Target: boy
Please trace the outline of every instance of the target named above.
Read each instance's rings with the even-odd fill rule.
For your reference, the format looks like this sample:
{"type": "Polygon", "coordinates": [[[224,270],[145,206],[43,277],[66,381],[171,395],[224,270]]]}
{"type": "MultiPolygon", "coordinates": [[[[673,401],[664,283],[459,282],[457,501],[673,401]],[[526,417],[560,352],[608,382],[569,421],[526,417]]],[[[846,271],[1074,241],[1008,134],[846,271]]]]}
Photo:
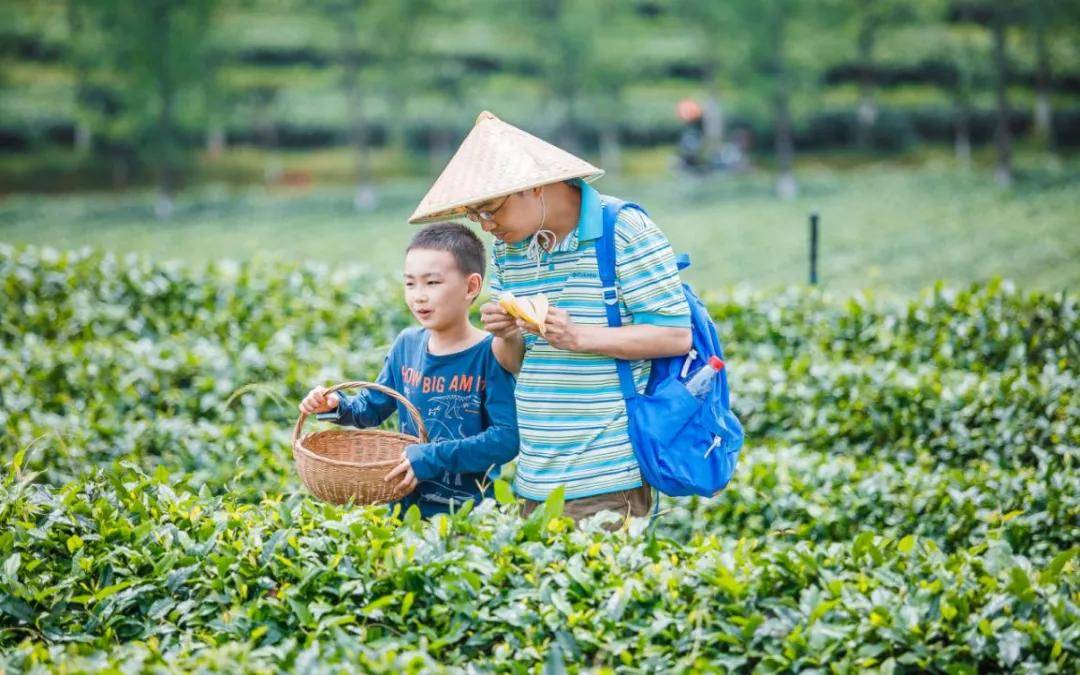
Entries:
{"type": "MultiPolygon", "coordinates": [[[[492,350],[493,335],[473,327],[468,318],[469,308],[481,291],[486,257],[482,242],[468,227],[454,223],[435,223],[416,233],[407,249],[404,270],[405,300],[421,326],[403,330],[391,347],[377,382],[401,393],[422,413],[430,442],[407,446],[400,463],[384,478],[408,493],[400,502],[405,510],[415,503],[425,518],[457,508],[471,499],[477,502],[489,495],[500,466],[518,454],[518,438],[513,377],[499,365],[492,350]]],[[[394,399],[369,389],[352,396],[327,395],[325,387],[316,387],[301,401],[300,410],[308,414],[337,411],[336,423],[364,428],[378,425],[398,409],[400,431],[418,436],[413,419],[394,399]]]]}

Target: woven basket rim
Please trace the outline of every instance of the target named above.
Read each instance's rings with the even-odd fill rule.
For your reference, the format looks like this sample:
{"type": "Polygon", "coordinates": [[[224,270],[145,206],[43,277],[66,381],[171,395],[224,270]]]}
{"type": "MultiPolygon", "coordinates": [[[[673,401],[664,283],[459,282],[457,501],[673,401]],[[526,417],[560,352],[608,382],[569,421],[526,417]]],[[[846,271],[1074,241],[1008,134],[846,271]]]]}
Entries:
{"type": "MultiPolygon", "coordinates": [[[[326,389],[325,394],[333,393],[347,388],[356,389],[373,389],[394,398],[406,408],[413,420],[419,433],[419,443],[427,442],[428,436],[424,420],[418,409],[404,396],[392,388],[380,384],[361,381],[350,381],[336,384],[326,389]]],[[[294,446],[299,439],[308,414],[301,411],[291,437],[294,446]]],[[[370,429],[374,431],[380,431],[386,433],[401,433],[399,432],[388,432],[384,430],[370,429]]]]}
{"type": "Polygon", "coordinates": [[[332,459],[316,453],[303,445],[303,441],[316,434],[325,433],[343,433],[353,435],[390,435],[416,443],[422,442],[418,437],[398,432],[375,429],[326,429],[326,430],[310,432],[294,441],[293,450],[314,461],[329,465],[356,468],[377,468],[383,466],[395,466],[399,460],[382,460],[371,462],[358,462],[332,459]]]}

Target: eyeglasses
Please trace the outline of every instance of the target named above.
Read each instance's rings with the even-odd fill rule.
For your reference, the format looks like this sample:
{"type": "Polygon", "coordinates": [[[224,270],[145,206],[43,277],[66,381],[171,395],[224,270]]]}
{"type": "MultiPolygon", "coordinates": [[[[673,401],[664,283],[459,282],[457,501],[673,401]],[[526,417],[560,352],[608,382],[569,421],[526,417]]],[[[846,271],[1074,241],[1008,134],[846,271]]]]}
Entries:
{"type": "Polygon", "coordinates": [[[492,210],[476,210],[469,207],[464,207],[467,213],[467,217],[474,222],[478,223],[482,221],[493,222],[495,215],[505,204],[512,195],[507,195],[497,207],[492,210]]]}

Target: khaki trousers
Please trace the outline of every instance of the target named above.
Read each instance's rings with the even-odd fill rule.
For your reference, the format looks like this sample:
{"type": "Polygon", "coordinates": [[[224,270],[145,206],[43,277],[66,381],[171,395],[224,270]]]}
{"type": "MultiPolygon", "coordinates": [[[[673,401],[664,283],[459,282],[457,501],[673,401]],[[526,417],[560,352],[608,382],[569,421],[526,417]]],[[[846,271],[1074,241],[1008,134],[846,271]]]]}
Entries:
{"type": "MultiPolygon", "coordinates": [[[[578,522],[607,509],[623,517],[620,521],[605,524],[605,530],[619,530],[627,517],[643,517],[649,515],[653,503],[651,486],[644,484],[640,487],[565,501],[562,514],[578,522]]],[[[522,509],[522,517],[527,518],[538,508],[543,507],[543,502],[525,499],[522,509]]]]}

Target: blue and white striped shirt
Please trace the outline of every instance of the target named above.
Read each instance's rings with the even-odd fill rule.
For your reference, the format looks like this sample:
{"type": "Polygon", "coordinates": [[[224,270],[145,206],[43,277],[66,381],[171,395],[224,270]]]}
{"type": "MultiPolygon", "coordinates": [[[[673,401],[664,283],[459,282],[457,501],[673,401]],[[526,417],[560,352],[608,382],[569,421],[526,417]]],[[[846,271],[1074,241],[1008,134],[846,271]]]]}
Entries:
{"type": "MultiPolygon", "coordinates": [[[[614,359],[606,356],[565,351],[550,346],[544,338],[527,333],[525,356],[515,392],[521,444],[515,481],[515,492],[529,499],[542,500],[559,485],[564,485],[567,500],[640,487],[643,480],[629,439],[627,415],[614,359]]],[[[603,230],[601,195],[579,180],[582,197],[578,227],[552,251],[543,254],[538,273],[536,261],[526,256],[527,240],[511,245],[497,240],[493,247],[492,294],[510,291],[517,297],[545,293],[553,305],[567,311],[576,324],[607,325],[596,258],[596,243],[603,230]]],[[[646,324],[690,328],[690,316],[671,247],[666,237],[646,215],[635,209],[622,209],[615,226],[616,269],[623,325],[646,324]]],[[[650,362],[638,360],[631,365],[639,391],[643,390],[650,374],[650,362]]]]}

